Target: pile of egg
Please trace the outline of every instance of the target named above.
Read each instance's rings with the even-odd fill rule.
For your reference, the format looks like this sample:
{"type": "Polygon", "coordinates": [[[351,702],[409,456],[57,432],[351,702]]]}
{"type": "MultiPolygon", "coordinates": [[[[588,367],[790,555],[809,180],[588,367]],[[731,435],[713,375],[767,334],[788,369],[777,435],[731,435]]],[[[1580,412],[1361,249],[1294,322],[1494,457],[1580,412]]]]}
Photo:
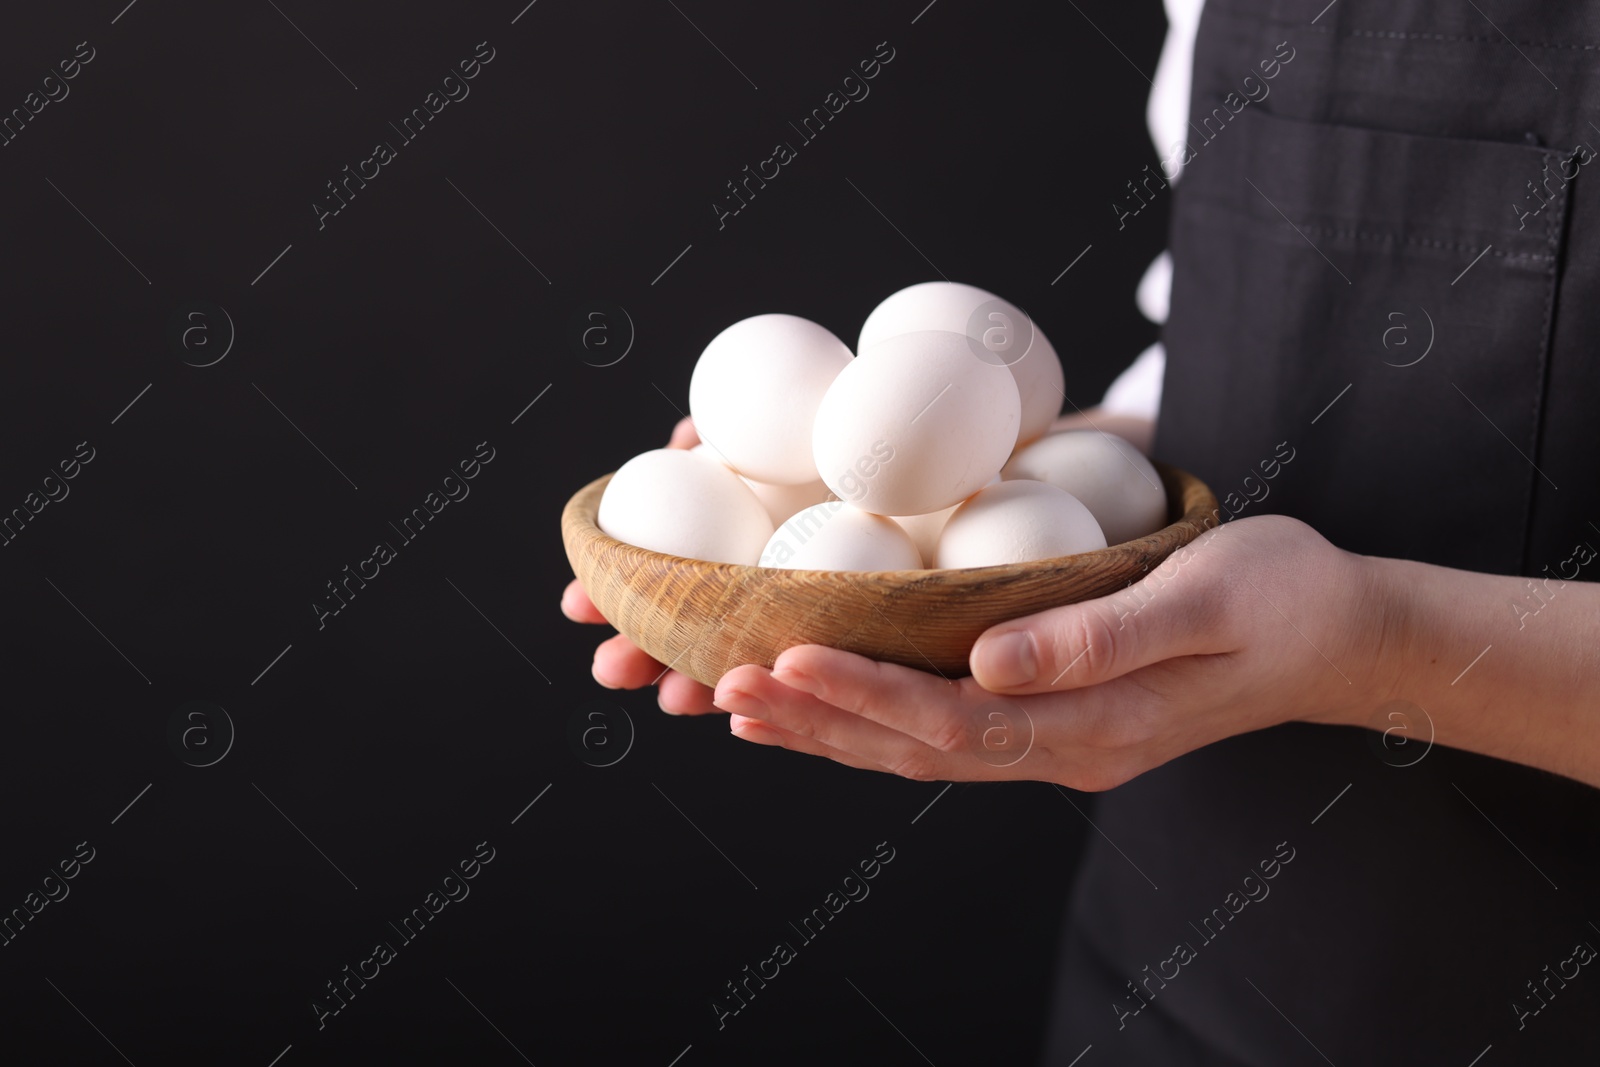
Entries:
{"type": "Polygon", "coordinates": [[[1052,558],[1098,549],[1152,533],[1166,523],[1167,502],[1160,478],[1147,459],[1126,440],[1093,430],[1048,433],[1063,398],[1063,367],[1053,347],[1020,309],[979,288],[933,281],[896,292],[875,308],[862,327],[856,355],[827,328],[784,313],[761,315],[732,324],[710,342],[696,364],[690,384],[690,413],[702,443],[691,450],[658,449],[633,457],[614,474],[601,499],[597,524],[611,537],[646,549],[695,559],[795,569],[861,571],[976,567],[1052,558]]]}

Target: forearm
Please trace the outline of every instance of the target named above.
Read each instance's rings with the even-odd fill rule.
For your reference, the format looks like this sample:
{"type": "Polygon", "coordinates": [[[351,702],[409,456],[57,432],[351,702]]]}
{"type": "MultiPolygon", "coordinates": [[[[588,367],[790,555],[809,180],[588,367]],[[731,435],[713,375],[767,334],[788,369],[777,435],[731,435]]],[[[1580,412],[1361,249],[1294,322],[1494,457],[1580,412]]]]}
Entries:
{"type": "Polygon", "coordinates": [[[1585,582],[1486,575],[1400,560],[1369,558],[1364,560],[1383,611],[1379,654],[1391,699],[1410,701],[1424,710],[1433,723],[1435,742],[1544,769],[1600,786],[1600,584],[1585,582]]]}

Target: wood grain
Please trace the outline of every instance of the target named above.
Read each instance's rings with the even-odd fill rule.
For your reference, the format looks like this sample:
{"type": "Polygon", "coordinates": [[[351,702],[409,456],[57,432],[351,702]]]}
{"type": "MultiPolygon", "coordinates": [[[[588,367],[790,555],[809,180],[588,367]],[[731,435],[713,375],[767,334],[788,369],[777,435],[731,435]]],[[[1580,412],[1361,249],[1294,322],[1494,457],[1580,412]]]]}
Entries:
{"type": "Polygon", "coordinates": [[[707,562],[650,551],[613,539],[596,526],[596,514],[609,474],[578,490],[562,512],[562,534],[569,562],[597,607],[620,632],[661,662],[710,686],[734,666],[750,662],[770,667],[783,649],[802,644],[823,644],[951,677],[966,675],[970,649],[981,632],[998,623],[1053,607],[1110,594],[1136,580],[1217,521],[1217,498],[1202,481],[1179,469],[1156,462],[1168,495],[1170,525],[1146,537],[1092,552],[1029,563],[968,569],[862,572],[801,571],[707,562]]]}

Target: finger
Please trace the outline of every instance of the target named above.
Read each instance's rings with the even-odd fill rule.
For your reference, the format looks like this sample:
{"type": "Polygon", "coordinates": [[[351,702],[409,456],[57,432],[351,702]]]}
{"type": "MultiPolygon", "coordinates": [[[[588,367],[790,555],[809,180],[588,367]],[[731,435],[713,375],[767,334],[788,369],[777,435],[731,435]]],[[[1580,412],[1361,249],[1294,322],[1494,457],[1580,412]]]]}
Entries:
{"type": "MultiPolygon", "coordinates": [[[[717,706],[763,721],[873,762],[885,771],[922,782],[1009,777],[974,757],[974,743],[979,732],[973,717],[962,709],[949,709],[942,717],[942,739],[917,735],[935,733],[919,720],[916,733],[899,729],[782,683],[775,673],[755,667],[743,667],[717,689],[717,706]]],[[[845,689],[832,679],[830,693],[845,693],[845,689]]]]}
{"type": "Polygon", "coordinates": [[[713,689],[688,676],[675,671],[667,671],[658,682],[658,704],[662,710],[674,715],[701,715],[718,711],[713,702],[713,689]]]}
{"type": "Polygon", "coordinates": [[[700,438],[694,426],[692,419],[684,416],[675,426],[669,439],[668,448],[677,449],[689,449],[700,443],[700,438]]]}
{"type": "Polygon", "coordinates": [[[826,758],[850,767],[884,773],[886,768],[871,761],[776,726],[770,723],[733,713],[730,717],[730,732],[741,739],[757,744],[784,748],[789,750],[826,758]]]}
{"type": "Polygon", "coordinates": [[[1152,444],[1155,424],[1151,419],[1142,416],[1108,412],[1099,407],[1062,414],[1051,425],[1046,433],[1051,434],[1067,431],[1091,430],[1120,437],[1132,443],[1139,451],[1148,455],[1152,444]]]}
{"type": "Polygon", "coordinates": [[[617,634],[596,647],[592,669],[593,676],[601,685],[615,689],[636,689],[653,684],[662,676],[665,666],[638,648],[625,635],[617,634]]]}
{"type": "Polygon", "coordinates": [[[589,597],[579,580],[575,578],[568,584],[563,593],[561,601],[561,609],[566,616],[574,622],[598,624],[608,622],[589,597]]]}
{"type": "Polygon", "coordinates": [[[1143,581],[1109,596],[1053,609],[997,625],[978,637],[968,660],[975,681],[989,691],[1014,694],[1042,693],[1097,685],[1170,658],[1235,650],[1226,623],[1226,597],[1208,596],[1194,576],[1179,573],[1174,564],[1163,566],[1143,581]]]}
{"type": "Polygon", "coordinates": [[[977,690],[969,683],[954,682],[916,670],[817,645],[795,646],[779,655],[773,671],[774,679],[789,687],[812,695],[824,702],[945,751],[957,751],[970,739],[972,723],[970,696],[977,690]]]}
{"type": "Polygon", "coordinates": [[[716,692],[716,706],[743,717],[754,719],[867,760],[895,774],[919,780],[939,780],[956,765],[956,758],[916,738],[784,684],[765,668],[747,665],[729,672],[719,683],[716,692]]]}

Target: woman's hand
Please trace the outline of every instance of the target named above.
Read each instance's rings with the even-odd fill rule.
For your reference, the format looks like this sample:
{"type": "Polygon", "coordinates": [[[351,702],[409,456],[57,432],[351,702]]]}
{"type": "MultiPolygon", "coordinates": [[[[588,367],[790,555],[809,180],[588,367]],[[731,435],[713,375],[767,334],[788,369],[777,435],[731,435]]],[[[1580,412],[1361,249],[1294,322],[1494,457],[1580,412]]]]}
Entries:
{"type": "Polygon", "coordinates": [[[1000,624],[982,635],[971,653],[972,677],[956,681],[816,645],[785,650],[772,670],[746,664],[727,673],[715,689],[715,705],[732,713],[730,728],[739,737],[921,780],[1039,779],[1083,790],[1105,790],[1193,749],[1227,737],[1292,720],[1361,723],[1398,689],[1398,666],[1383,655],[1397,614],[1375,582],[1367,558],[1340,551],[1299,520],[1261,515],[1208,531],[1141,581],[1119,593],[1000,624]]]}
{"type": "MultiPolygon", "coordinates": [[[[713,711],[710,688],[685,675],[672,671],[634,645],[623,635],[617,634],[597,646],[591,672],[598,683],[612,689],[635,689],[654,684],[658,685],[658,703],[664,711],[674,714],[692,714],[713,711]]],[[[574,579],[564,590],[561,602],[562,612],[575,622],[595,624],[607,623],[578,580],[574,579]]],[[[700,443],[692,422],[687,416],[675,426],[667,447],[686,449],[700,443]]]]}

